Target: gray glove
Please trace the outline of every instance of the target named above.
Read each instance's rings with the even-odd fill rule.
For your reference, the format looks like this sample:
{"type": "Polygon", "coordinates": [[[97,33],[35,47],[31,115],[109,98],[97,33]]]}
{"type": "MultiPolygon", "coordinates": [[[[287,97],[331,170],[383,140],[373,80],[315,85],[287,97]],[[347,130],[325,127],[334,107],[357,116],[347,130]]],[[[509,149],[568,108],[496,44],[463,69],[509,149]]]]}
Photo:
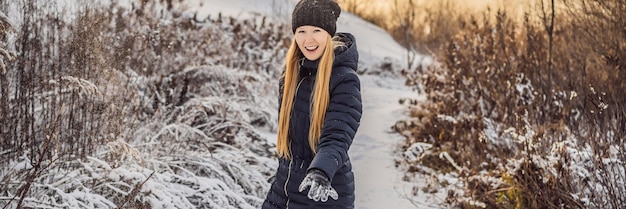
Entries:
{"type": "Polygon", "coordinates": [[[299,187],[299,192],[303,192],[306,188],[310,186],[310,188],[307,197],[315,201],[319,201],[326,202],[329,196],[335,200],[339,199],[338,198],[338,194],[334,188],[332,188],[331,184],[328,177],[321,171],[317,169],[311,169],[306,176],[302,182],[299,187]]]}

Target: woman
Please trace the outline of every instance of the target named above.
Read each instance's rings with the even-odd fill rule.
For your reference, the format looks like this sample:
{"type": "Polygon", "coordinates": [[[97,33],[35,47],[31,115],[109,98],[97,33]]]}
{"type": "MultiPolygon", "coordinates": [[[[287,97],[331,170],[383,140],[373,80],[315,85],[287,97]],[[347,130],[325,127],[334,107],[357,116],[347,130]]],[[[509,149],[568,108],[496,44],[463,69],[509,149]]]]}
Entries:
{"type": "Polygon", "coordinates": [[[341,12],[339,5],[331,0],[302,0],[295,6],[292,16],[292,28],[294,38],[286,56],[286,68],[280,83],[280,92],[279,123],[277,141],[277,154],[280,160],[277,172],[271,183],[271,187],[263,204],[262,209],[281,208],[354,208],[354,177],[348,151],[359,125],[362,111],[360,88],[360,81],[356,73],[358,57],[354,35],[346,33],[336,33],[336,20],[341,12]]]}

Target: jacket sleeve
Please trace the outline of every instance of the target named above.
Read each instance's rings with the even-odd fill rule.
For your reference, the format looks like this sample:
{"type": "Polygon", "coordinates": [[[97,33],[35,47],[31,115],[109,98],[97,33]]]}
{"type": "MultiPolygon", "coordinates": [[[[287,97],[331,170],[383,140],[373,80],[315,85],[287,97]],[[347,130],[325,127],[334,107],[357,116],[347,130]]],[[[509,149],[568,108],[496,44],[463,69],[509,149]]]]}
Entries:
{"type": "Polygon", "coordinates": [[[335,87],[331,86],[330,99],[325,118],[324,125],[321,131],[320,142],[317,148],[317,153],[308,169],[317,169],[321,170],[332,180],[337,170],[341,168],[349,160],[348,155],[348,150],[359,126],[362,113],[362,104],[360,88],[360,81],[356,73],[352,69],[345,70],[341,71],[335,77],[339,80],[335,82],[331,80],[331,84],[337,83],[335,87]]]}

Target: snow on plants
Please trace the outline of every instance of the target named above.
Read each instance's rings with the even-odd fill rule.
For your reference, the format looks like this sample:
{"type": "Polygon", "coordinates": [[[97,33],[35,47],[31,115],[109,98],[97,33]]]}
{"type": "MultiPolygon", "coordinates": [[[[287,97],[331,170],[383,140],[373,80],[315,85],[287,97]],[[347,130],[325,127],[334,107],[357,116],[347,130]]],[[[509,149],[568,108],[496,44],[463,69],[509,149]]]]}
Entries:
{"type": "MultiPolygon", "coordinates": [[[[268,140],[258,133],[259,129],[275,130],[276,126],[277,82],[285,51],[285,40],[290,32],[285,25],[275,23],[260,16],[247,19],[224,17],[200,19],[194,14],[176,7],[172,8],[153,2],[127,7],[114,3],[92,7],[67,19],[60,18],[58,26],[50,25],[64,30],[55,38],[65,41],[70,35],[76,22],[94,17],[103,24],[93,24],[91,30],[103,44],[96,46],[81,46],[87,50],[99,48],[89,53],[103,60],[99,76],[84,78],[70,70],[55,71],[60,79],[52,79],[51,93],[59,92],[63,87],[76,87],[77,100],[93,101],[90,97],[97,96],[107,120],[83,122],[103,126],[101,135],[85,137],[96,143],[96,151],[83,158],[77,157],[69,161],[58,161],[54,158],[38,161],[30,155],[27,148],[20,159],[2,161],[0,203],[2,207],[64,208],[233,208],[251,209],[259,207],[269,186],[267,180],[276,166],[268,140]]],[[[64,139],[59,139],[57,147],[63,147],[64,139]]],[[[53,49],[59,42],[48,42],[53,49]]],[[[1,58],[3,64],[14,60],[1,58]]]]}

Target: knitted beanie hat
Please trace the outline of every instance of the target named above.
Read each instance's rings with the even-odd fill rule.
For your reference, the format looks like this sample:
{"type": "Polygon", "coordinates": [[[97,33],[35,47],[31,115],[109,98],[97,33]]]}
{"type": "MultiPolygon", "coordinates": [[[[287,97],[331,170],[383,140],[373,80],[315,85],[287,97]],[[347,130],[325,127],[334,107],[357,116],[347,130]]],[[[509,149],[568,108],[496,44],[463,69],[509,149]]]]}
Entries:
{"type": "Polygon", "coordinates": [[[292,15],[292,32],[296,33],[295,32],[297,28],[301,26],[308,25],[318,27],[323,29],[328,32],[332,36],[334,36],[336,31],[336,22],[341,12],[340,6],[333,0],[302,0],[297,3],[294,9],[292,15]]]}

